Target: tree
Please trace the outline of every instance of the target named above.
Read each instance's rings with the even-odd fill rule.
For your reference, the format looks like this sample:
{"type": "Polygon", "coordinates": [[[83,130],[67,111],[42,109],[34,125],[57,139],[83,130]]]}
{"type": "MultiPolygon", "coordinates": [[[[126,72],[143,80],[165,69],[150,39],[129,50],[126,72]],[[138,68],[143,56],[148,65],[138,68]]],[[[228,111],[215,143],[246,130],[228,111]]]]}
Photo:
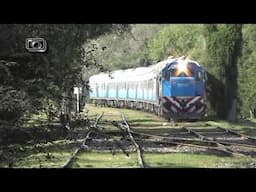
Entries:
{"type": "Polygon", "coordinates": [[[85,47],[86,50],[91,50],[94,46],[95,48],[93,53],[97,63],[102,64],[104,71],[109,71],[119,69],[124,69],[148,65],[152,63],[151,59],[149,57],[148,47],[148,43],[158,32],[161,29],[167,25],[161,24],[134,24],[130,26],[130,30],[128,30],[123,33],[114,33],[103,35],[98,38],[88,42],[86,42],[85,47]]]}
{"type": "MultiPolygon", "coordinates": [[[[241,55],[242,37],[242,25],[236,24],[226,24],[224,25],[205,25],[205,33],[207,45],[207,57],[206,62],[208,62],[210,66],[208,70],[219,81],[221,86],[219,87],[212,86],[211,91],[214,92],[218,91],[220,93],[219,97],[222,99],[213,98],[216,104],[215,106],[215,110],[220,118],[228,119],[232,121],[235,120],[236,112],[237,86],[237,82],[238,70],[237,71],[238,59],[241,55]]],[[[212,81],[208,83],[213,83],[212,81]]]]}
{"type": "MultiPolygon", "coordinates": [[[[51,100],[55,102],[58,107],[68,112],[70,111],[72,90],[75,84],[79,83],[81,79],[81,73],[83,66],[88,66],[92,64],[83,59],[87,54],[82,47],[86,40],[114,31],[122,31],[128,29],[129,25],[99,24],[97,25],[89,24],[26,24],[22,25],[10,24],[0,25],[0,57],[3,61],[0,66],[0,73],[8,75],[9,79],[1,82],[0,97],[1,101],[6,100],[6,95],[10,100],[14,99],[13,94],[9,94],[5,87],[10,87],[10,89],[22,93],[22,97],[19,97],[21,103],[27,103],[25,110],[28,114],[42,109],[46,105],[44,101],[51,100]],[[41,37],[45,38],[49,46],[49,48],[46,53],[29,53],[24,49],[25,37],[41,37]]],[[[4,113],[6,109],[5,107],[2,112],[4,113]]],[[[11,110],[10,106],[5,106],[11,110]]]]}
{"type": "Polygon", "coordinates": [[[159,31],[158,35],[149,42],[149,57],[155,61],[166,59],[170,55],[177,57],[184,55],[190,58],[196,58],[197,61],[202,55],[202,53],[205,48],[205,40],[203,34],[203,26],[199,24],[173,24],[163,28],[163,29],[159,31]]]}
{"type": "Polygon", "coordinates": [[[239,60],[238,71],[238,89],[240,101],[239,105],[241,112],[244,116],[256,117],[256,113],[252,113],[255,111],[256,107],[256,91],[255,86],[256,78],[255,74],[256,68],[256,63],[255,65],[256,59],[256,25],[254,24],[248,24],[243,26],[243,41],[242,56],[239,60]]]}

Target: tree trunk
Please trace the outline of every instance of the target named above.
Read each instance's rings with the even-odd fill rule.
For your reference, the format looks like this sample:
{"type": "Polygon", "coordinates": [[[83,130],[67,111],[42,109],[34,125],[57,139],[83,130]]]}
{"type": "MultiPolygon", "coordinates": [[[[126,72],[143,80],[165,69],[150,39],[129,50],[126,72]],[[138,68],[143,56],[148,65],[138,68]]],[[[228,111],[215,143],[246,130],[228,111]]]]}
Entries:
{"type": "Polygon", "coordinates": [[[68,129],[70,128],[71,116],[72,101],[71,97],[71,93],[66,90],[65,90],[62,95],[61,110],[61,114],[60,119],[62,127],[63,128],[68,129]]]}
{"type": "Polygon", "coordinates": [[[228,121],[234,122],[236,119],[236,111],[237,103],[236,99],[233,99],[232,102],[232,104],[228,114],[228,121]]]}
{"type": "Polygon", "coordinates": [[[249,112],[250,114],[250,119],[254,119],[256,116],[256,110],[251,108],[249,112]]]}

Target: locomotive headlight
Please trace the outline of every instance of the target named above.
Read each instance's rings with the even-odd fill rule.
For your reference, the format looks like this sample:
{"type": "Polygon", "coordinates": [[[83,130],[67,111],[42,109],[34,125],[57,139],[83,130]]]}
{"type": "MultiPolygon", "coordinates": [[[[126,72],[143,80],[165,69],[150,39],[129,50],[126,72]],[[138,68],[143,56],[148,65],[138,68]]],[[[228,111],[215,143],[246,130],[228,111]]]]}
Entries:
{"type": "Polygon", "coordinates": [[[183,60],[178,63],[176,73],[175,71],[175,76],[177,76],[181,73],[185,73],[187,76],[188,74],[187,61],[185,60],[183,60]]]}
{"type": "Polygon", "coordinates": [[[182,72],[186,72],[187,70],[187,62],[185,61],[183,61],[179,63],[178,66],[177,66],[179,71],[182,72]]]}

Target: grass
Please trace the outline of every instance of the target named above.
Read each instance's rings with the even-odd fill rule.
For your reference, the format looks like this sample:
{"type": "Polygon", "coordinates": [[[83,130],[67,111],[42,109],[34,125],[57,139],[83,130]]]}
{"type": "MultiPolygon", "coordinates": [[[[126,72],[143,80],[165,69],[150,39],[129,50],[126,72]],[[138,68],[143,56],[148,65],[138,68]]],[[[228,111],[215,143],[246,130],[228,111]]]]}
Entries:
{"type": "MultiPolygon", "coordinates": [[[[181,153],[168,153],[164,154],[154,153],[144,153],[144,159],[147,165],[151,168],[241,168],[256,167],[256,160],[252,158],[248,157],[221,157],[214,155],[199,154],[181,153]]],[[[73,164],[73,168],[138,168],[137,161],[137,157],[135,153],[130,154],[130,157],[128,157],[122,153],[117,153],[113,155],[109,153],[83,152],[77,157],[75,164],[73,164]]]]}
{"type": "Polygon", "coordinates": [[[73,165],[74,168],[133,168],[137,167],[137,163],[136,154],[132,154],[128,157],[122,153],[117,153],[114,155],[113,155],[110,153],[103,153],[89,152],[85,153],[85,152],[78,155],[77,160],[73,165]]]}
{"type": "Polygon", "coordinates": [[[145,154],[145,160],[150,167],[163,168],[239,168],[256,167],[256,160],[252,158],[246,157],[221,157],[214,155],[199,154],[181,153],[170,153],[166,154],[152,153],[147,153],[149,154],[145,154]]]}
{"type": "MultiPolygon", "coordinates": [[[[72,152],[69,150],[62,150],[56,149],[56,151],[51,151],[49,154],[47,153],[42,152],[34,153],[24,157],[21,157],[14,162],[12,166],[12,168],[58,168],[62,166],[71,155],[72,152]]],[[[7,162],[2,162],[0,165],[1,168],[7,168],[9,163],[7,162]]]]}
{"type": "Polygon", "coordinates": [[[225,121],[221,120],[219,121],[208,121],[207,124],[213,126],[217,126],[230,129],[235,129],[235,130],[240,132],[241,133],[252,136],[256,136],[256,123],[253,121],[249,120],[245,120],[234,123],[232,123],[225,121]]]}
{"type": "Polygon", "coordinates": [[[54,168],[61,167],[65,162],[71,155],[76,147],[72,142],[68,142],[64,140],[57,140],[59,141],[38,144],[34,145],[33,144],[19,145],[20,144],[13,145],[9,145],[7,148],[0,150],[2,154],[0,162],[0,167],[2,168],[9,167],[9,163],[13,163],[11,167],[16,168],[54,168]]]}
{"type": "Polygon", "coordinates": [[[146,127],[144,128],[157,127],[161,127],[161,128],[173,126],[171,122],[170,124],[167,120],[152,113],[144,112],[136,110],[126,109],[117,108],[105,107],[97,107],[93,105],[89,104],[86,107],[87,110],[89,110],[89,116],[94,116],[103,112],[107,115],[102,118],[102,120],[114,121],[112,120],[122,120],[121,118],[121,114],[120,112],[124,113],[125,116],[131,125],[136,127],[138,126],[141,128],[146,127]]]}
{"type": "Polygon", "coordinates": [[[225,128],[229,128],[242,129],[245,125],[246,124],[238,123],[233,123],[222,120],[218,120],[220,121],[207,121],[206,123],[209,125],[213,126],[217,126],[225,128]]]}
{"type": "Polygon", "coordinates": [[[249,128],[256,128],[256,122],[255,122],[252,120],[241,120],[237,122],[231,123],[233,122],[229,122],[222,120],[218,120],[220,121],[207,121],[206,123],[213,126],[218,126],[222,127],[227,128],[242,129],[246,127],[249,128]]]}
{"type": "MultiPolygon", "coordinates": [[[[144,153],[144,159],[147,165],[151,168],[256,168],[256,159],[248,157],[221,157],[214,155],[201,154],[181,153],[168,153],[164,154],[154,153],[144,153]]],[[[131,153],[129,157],[128,157],[122,153],[116,153],[114,156],[110,153],[86,152],[81,152],[76,158],[73,164],[72,168],[138,168],[137,159],[136,153],[131,153]]],[[[35,153],[23,158],[16,162],[13,166],[15,168],[60,168],[72,154],[72,150],[57,150],[50,153],[50,157],[45,153],[35,153]]],[[[8,167],[8,163],[0,163],[0,167],[8,167]]]]}
{"type": "Polygon", "coordinates": [[[65,162],[71,155],[70,152],[66,151],[61,151],[59,150],[55,152],[51,152],[49,156],[48,157],[47,153],[39,153],[30,155],[24,159],[16,163],[14,167],[23,168],[57,168],[62,166],[65,162]]]}

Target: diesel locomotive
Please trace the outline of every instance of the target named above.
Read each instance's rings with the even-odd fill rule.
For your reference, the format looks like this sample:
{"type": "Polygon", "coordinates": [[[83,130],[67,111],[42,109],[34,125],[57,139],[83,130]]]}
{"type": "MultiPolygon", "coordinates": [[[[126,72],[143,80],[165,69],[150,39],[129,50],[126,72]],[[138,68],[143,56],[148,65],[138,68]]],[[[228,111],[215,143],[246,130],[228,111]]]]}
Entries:
{"type": "Polygon", "coordinates": [[[206,72],[202,66],[198,62],[182,57],[176,58],[170,57],[167,59],[147,67],[141,67],[122,70],[118,70],[107,73],[101,73],[91,76],[89,80],[90,91],[89,95],[91,100],[94,104],[123,108],[129,108],[152,112],[171,119],[200,119],[204,117],[206,113],[206,100],[205,96],[206,72]]]}

